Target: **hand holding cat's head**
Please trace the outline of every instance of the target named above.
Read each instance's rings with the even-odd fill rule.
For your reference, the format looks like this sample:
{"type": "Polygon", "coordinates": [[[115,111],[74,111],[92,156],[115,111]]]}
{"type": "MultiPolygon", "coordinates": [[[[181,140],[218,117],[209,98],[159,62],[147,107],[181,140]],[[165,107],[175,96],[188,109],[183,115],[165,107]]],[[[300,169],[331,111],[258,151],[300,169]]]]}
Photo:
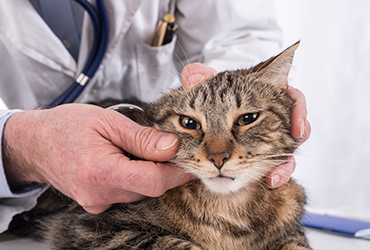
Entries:
{"type": "Polygon", "coordinates": [[[290,119],[294,101],[287,93],[288,84],[287,80],[297,43],[277,56],[246,70],[228,71],[220,73],[203,84],[189,89],[179,89],[168,92],[165,97],[150,107],[147,111],[151,125],[163,131],[175,134],[181,139],[182,143],[176,156],[172,161],[183,168],[201,179],[210,190],[220,193],[234,192],[244,187],[261,180],[275,165],[291,156],[297,145],[297,141],[290,135],[290,119]]]}

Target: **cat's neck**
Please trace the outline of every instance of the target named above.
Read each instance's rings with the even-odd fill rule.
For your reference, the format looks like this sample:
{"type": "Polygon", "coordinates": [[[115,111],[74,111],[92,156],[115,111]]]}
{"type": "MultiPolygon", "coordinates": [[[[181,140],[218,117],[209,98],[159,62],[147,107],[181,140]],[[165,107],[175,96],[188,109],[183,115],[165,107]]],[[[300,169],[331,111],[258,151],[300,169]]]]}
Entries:
{"type": "Polygon", "coordinates": [[[237,192],[226,194],[217,194],[207,189],[200,181],[191,183],[168,191],[161,198],[168,207],[168,212],[180,220],[181,216],[189,221],[199,222],[217,227],[222,230],[229,230],[231,226],[234,231],[246,231],[253,230],[256,223],[262,224],[271,223],[270,219],[276,217],[280,218],[280,222],[289,221],[291,215],[287,216],[286,209],[297,210],[296,212],[300,213],[301,208],[305,202],[305,197],[302,189],[292,180],[287,184],[277,189],[270,189],[262,179],[241,189],[237,192]],[[268,214],[271,216],[261,216],[261,214],[268,214]]]}
{"type": "Polygon", "coordinates": [[[235,227],[239,229],[246,230],[250,227],[250,216],[257,204],[253,200],[256,193],[256,185],[254,185],[243,188],[237,192],[225,194],[216,193],[209,190],[199,181],[175,189],[168,193],[168,198],[174,200],[171,202],[174,206],[179,205],[178,209],[182,210],[191,211],[192,216],[194,216],[196,220],[201,221],[206,224],[212,224],[218,228],[227,230],[231,227],[235,227]]]}

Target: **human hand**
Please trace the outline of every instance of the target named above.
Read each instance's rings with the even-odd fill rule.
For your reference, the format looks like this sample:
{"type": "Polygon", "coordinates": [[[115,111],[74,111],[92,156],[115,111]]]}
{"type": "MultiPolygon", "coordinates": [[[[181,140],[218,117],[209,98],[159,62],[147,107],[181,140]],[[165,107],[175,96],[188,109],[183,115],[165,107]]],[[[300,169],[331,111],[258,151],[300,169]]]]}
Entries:
{"type": "MultiPolygon", "coordinates": [[[[299,139],[300,145],[309,138],[311,131],[310,124],[307,119],[307,113],[305,97],[301,91],[290,86],[287,91],[292,98],[296,100],[296,103],[291,116],[291,134],[294,138],[299,139]]],[[[217,71],[200,63],[188,64],[183,70],[182,75],[182,80],[184,88],[189,90],[193,87],[206,81],[217,74],[217,71]]],[[[267,185],[271,188],[277,188],[288,182],[295,169],[296,164],[294,156],[290,156],[284,163],[277,166],[274,170],[270,172],[266,178],[267,185]]]]}
{"type": "Polygon", "coordinates": [[[194,87],[205,82],[209,79],[215,76],[218,72],[214,69],[212,68],[196,62],[196,63],[189,64],[184,67],[181,75],[182,85],[185,90],[189,90],[194,87]]]}
{"type": "MultiPolygon", "coordinates": [[[[159,196],[169,189],[189,182],[193,177],[189,174],[184,174],[170,164],[160,163],[173,157],[179,145],[178,139],[173,135],[163,133],[151,128],[141,126],[128,119],[115,111],[102,109],[91,105],[71,104],[48,110],[39,110],[22,112],[12,116],[5,125],[3,140],[3,160],[8,182],[12,183],[47,182],[66,195],[74,199],[87,211],[95,214],[100,213],[109,208],[111,204],[119,202],[130,202],[142,199],[146,196],[159,196]],[[133,161],[123,155],[124,151],[148,161],[133,161]]],[[[183,86],[193,86],[200,81],[194,77],[186,79],[183,86]]],[[[218,73],[211,69],[212,74],[218,73]]]]}
{"type": "Polygon", "coordinates": [[[179,142],[176,136],[164,133],[151,128],[141,126],[115,111],[103,109],[92,105],[70,104],[47,110],[39,110],[22,112],[14,115],[7,122],[4,131],[4,146],[5,150],[4,167],[5,165],[9,182],[30,182],[49,183],[66,195],[74,199],[90,213],[99,213],[109,208],[110,204],[121,202],[129,202],[141,199],[145,196],[159,196],[169,189],[187,182],[192,178],[189,174],[183,174],[170,164],[153,162],[162,162],[170,159],[176,152],[179,142]],[[124,151],[149,161],[133,161],[123,155],[124,151]]]}
{"type": "MultiPolygon", "coordinates": [[[[307,114],[306,101],[304,96],[302,92],[295,88],[289,85],[287,92],[296,102],[292,112],[291,119],[291,134],[294,138],[299,139],[299,144],[304,143],[309,137],[311,133],[311,127],[309,122],[307,119],[307,114]]],[[[266,182],[270,188],[277,188],[283,185],[288,182],[295,169],[296,164],[295,160],[293,156],[291,156],[282,164],[278,166],[272,171],[269,174],[266,178],[266,182]]]]}

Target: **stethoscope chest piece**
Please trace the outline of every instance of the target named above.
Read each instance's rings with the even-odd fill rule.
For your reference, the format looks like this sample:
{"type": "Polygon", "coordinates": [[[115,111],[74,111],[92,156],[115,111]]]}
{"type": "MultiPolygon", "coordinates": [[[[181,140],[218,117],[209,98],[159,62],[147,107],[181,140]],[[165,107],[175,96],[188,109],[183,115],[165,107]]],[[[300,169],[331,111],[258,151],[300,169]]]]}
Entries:
{"type": "Polygon", "coordinates": [[[106,108],[107,109],[115,110],[116,111],[124,115],[132,120],[136,122],[140,120],[144,113],[144,110],[140,107],[136,105],[127,103],[121,103],[119,104],[113,105],[106,108]]]}

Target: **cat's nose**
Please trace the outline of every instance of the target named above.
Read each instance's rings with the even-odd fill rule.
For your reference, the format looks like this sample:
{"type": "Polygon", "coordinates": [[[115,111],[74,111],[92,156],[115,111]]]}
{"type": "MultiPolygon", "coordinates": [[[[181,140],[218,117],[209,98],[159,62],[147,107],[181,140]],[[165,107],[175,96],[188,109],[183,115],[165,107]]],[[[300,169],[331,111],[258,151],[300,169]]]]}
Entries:
{"type": "Polygon", "coordinates": [[[210,152],[208,156],[208,159],[219,169],[221,169],[226,161],[230,158],[230,156],[228,152],[226,151],[219,153],[214,153],[210,152]]]}

